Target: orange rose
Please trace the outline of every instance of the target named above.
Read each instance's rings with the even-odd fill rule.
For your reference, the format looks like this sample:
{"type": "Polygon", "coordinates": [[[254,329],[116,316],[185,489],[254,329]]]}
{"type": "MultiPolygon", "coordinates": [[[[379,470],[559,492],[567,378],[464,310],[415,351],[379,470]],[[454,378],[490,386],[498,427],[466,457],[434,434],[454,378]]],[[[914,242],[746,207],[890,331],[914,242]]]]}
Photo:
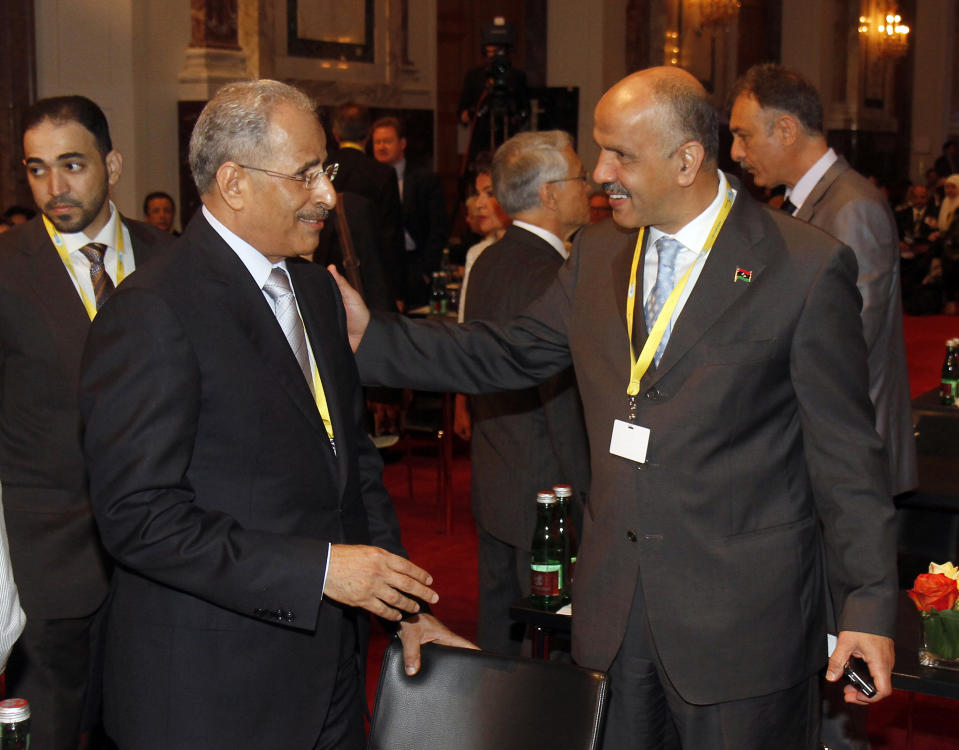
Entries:
{"type": "Polygon", "coordinates": [[[943,574],[920,574],[915,580],[913,589],[907,592],[908,597],[913,600],[919,610],[928,611],[934,608],[940,611],[952,609],[959,597],[959,589],[956,582],[943,574]]]}

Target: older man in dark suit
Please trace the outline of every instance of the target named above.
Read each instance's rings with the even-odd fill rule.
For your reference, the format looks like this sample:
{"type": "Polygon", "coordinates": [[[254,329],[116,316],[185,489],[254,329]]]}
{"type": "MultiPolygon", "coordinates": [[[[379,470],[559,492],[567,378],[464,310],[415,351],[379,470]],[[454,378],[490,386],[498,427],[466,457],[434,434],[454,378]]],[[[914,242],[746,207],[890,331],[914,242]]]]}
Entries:
{"type": "Polygon", "coordinates": [[[0,241],[0,401],[0,475],[4,484],[4,505],[14,571],[28,625],[13,652],[7,672],[7,693],[29,699],[34,713],[33,742],[36,747],[75,750],[85,729],[84,705],[98,706],[99,665],[90,644],[96,641],[96,618],[107,592],[109,572],[95,529],[87,491],[86,465],[80,447],[77,385],[81,354],[91,320],[117,284],[173,239],[148,225],[122,217],[109,199],[110,190],[120,179],[123,158],[112,146],[107,119],[95,103],[79,95],[40,100],[24,113],[24,163],[31,189],[41,215],[4,233],[0,241]]]}
{"type": "Polygon", "coordinates": [[[435,639],[466,646],[410,598],[435,602],[431,576],[404,558],[397,522],[380,477],[381,461],[363,429],[363,405],[336,286],[323,268],[297,259],[312,252],[335,195],[327,172],[324,136],[311,101],[297,89],[262,79],[225,87],[204,107],[190,140],[190,166],[204,205],[169,255],[115,296],[93,326],[84,359],[80,394],[93,504],[105,546],[118,562],[109,617],[105,678],[105,722],[110,735],[122,748],[363,747],[363,681],[358,664],[365,645],[367,610],[399,624],[408,671],[418,670],[420,641],[435,639]]]}
{"type": "MultiPolygon", "coordinates": [[[[509,604],[529,594],[531,541],[536,521],[536,492],[562,482],[575,488],[571,506],[576,528],[581,528],[582,511],[589,484],[588,448],[573,368],[568,368],[536,387],[507,392],[472,396],[469,403],[472,422],[471,453],[471,500],[479,537],[478,565],[479,595],[478,643],[482,648],[507,653],[519,653],[524,629],[509,619],[509,604]]],[[[503,238],[489,246],[472,267],[464,319],[505,323],[518,314],[548,288],[568,255],[564,241],[588,220],[586,175],[568,134],[558,131],[519,133],[497,149],[492,165],[493,190],[499,203],[513,221],[503,238]]]]}
{"type": "MultiPolygon", "coordinates": [[[[718,120],[703,88],[691,75],[675,68],[652,68],[624,78],[603,96],[596,108],[593,134],[601,153],[593,177],[609,192],[614,221],[583,229],[556,280],[540,298],[505,327],[479,322],[459,327],[375,315],[370,323],[357,297],[346,290],[352,340],[363,376],[377,382],[476,391],[529,386],[574,363],[590,441],[592,482],[579,557],[573,614],[573,654],[581,664],[610,671],[612,692],[605,742],[606,748],[815,748],[819,742],[819,682],[826,660],[826,575],[840,624],[837,648],[828,662],[827,680],[838,680],[851,653],[865,657],[881,699],[890,694],[897,588],[892,511],[883,451],[866,387],[866,351],[858,309],[855,257],[849,248],[815,228],[763,208],[718,169],[718,120]]],[[[848,686],[846,700],[871,700],[848,686]]]]}

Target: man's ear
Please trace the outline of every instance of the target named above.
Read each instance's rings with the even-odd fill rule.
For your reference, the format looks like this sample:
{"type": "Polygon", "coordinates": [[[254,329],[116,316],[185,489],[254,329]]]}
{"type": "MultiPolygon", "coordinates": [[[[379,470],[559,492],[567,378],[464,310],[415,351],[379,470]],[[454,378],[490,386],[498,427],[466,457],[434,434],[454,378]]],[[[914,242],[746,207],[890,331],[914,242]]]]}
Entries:
{"type": "Polygon", "coordinates": [[[678,181],[681,187],[687,187],[692,184],[697,176],[701,166],[705,157],[705,150],[702,145],[697,141],[689,141],[681,146],[677,151],[680,163],[679,162],[678,181]]]}
{"type": "Polygon", "coordinates": [[[216,173],[216,186],[222,200],[233,210],[237,211],[242,209],[245,201],[247,185],[247,177],[236,163],[228,161],[221,164],[216,173]]]}
{"type": "Polygon", "coordinates": [[[800,133],[800,126],[796,118],[788,114],[782,114],[775,120],[774,129],[777,137],[782,145],[790,146],[794,144],[798,138],[800,133]]]}
{"type": "Polygon", "coordinates": [[[547,183],[543,183],[540,187],[538,192],[540,202],[546,209],[554,210],[558,207],[558,202],[554,193],[551,185],[547,183]]]}
{"type": "Polygon", "coordinates": [[[104,159],[109,186],[114,186],[119,180],[122,170],[122,156],[118,150],[115,149],[108,152],[104,159]]]}

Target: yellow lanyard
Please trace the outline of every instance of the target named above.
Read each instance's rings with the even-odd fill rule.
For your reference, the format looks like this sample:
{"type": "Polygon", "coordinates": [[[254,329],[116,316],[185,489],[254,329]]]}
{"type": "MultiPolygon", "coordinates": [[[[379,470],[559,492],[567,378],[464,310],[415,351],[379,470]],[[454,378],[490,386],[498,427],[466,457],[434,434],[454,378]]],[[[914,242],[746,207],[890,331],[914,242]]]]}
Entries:
{"type": "MultiPolygon", "coordinates": [[[[65,242],[60,234],[44,214],[43,221],[48,234],[68,272],[74,280],[81,296],[81,300],[91,321],[94,319],[97,311],[95,301],[91,301],[84,291],[77,276],[65,242]]],[[[122,222],[117,214],[116,221],[116,245],[118,257],[117,262],[117,278],[116,285],[123,281],[125,275],[123,263],[124,247],[122,228],[122,222]]]]}
{"type": "Polygon", "coordinates": [[[312,347],[304,324],[304,336],[308,347],[310,351],[310,364],[315,402],[320,413],[321,418],[326,428],[329,437],[332,443],[334,436],[332,421],[325,393],[319,373],[315,358],[312,353],[312,347]]]}
{"type": "Polygon", "coordinates": [[[637,272],[645,234],[645,226],[640,230],[635,247],[630,274],[630,281],[627,297],[626,317],[630,356],[630,378],[627,390],[629,397],[638,395],[642,378],[645,374],[664,335],[668,324],[697,262],[710,251],[731,209],[735,194],[732,189],[728,188],[718,215],[697,258],[689,267],[674,287],[650,332],[639,357],[636,358],[633,345],[633,324],[636,290],[638,282],[637,272]]]}

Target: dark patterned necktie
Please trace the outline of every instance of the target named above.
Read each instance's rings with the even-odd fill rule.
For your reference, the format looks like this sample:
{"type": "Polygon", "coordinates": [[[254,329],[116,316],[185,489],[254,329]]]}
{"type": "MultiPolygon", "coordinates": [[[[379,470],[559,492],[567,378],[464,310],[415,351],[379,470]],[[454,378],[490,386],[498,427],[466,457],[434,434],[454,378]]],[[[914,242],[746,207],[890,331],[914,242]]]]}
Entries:
{"type": "Polygon", "coordinates": [[[104,262],[104,256],[107,246],[101,243],[91,242],[79,249],[90,262],[90,275],[94,291],[96,307],[98,311],[113,292],[115,288],[113,281],[105,271],[104,262]]]}
{"type": "Polygon", "coordinates": [[[780,207],[780,210],[789,214],[793,216],[798,208],[787,198],[780,207]]]}

